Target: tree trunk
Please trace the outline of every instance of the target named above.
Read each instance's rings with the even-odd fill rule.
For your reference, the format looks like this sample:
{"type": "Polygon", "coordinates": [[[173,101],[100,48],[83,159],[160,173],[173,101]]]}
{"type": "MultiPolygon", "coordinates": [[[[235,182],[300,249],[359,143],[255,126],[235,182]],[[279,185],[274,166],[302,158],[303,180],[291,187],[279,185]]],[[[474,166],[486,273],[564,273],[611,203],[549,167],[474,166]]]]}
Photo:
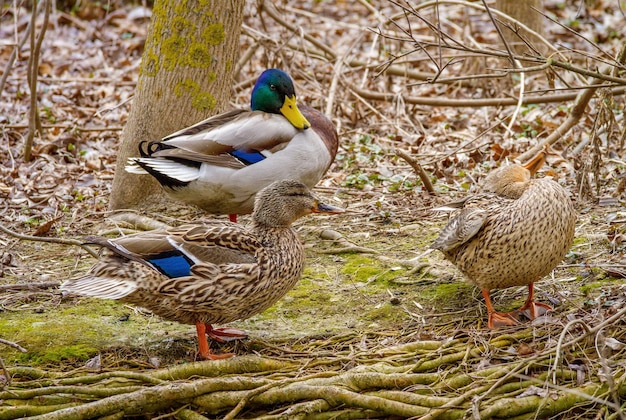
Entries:
{"type": "MultiPolygon", "coordinates": [[[[540,13],[543,9],[542,0],[496,0],[495,8],[522,23],[532,30],[540,34],[543,34],[543,17],[540,13]]],[[[530,34],[526,31],[518,28],[513,24],[512,29],[506,25],[500,25],[503,35],[513,53],[520,55],[542,55],[545,51],[545,47],[542,43],[538,42],[535,36],[530,34]],[[524,40],[531,44],[535,49],[529,48],[524,40]],[[519,30],[519,34],[514,31],[519,30]]]]}
{"type": "Polygon", "coordinates": [[[156,0],[140,68],[138,83],[128,121],[122,135],[109,205],[110,210],[129,208],[150,208],[166,199],[159,184],[148,175],[135,175],[127,173],[124,168],[129,157],[138,156],[138,146],[141,141],[153,141],[224,110],[232,87],[233,72],[239,51],[239,36],[243,18],[244,0],[190,0],[183,2],[171,0],[156,0]]]}

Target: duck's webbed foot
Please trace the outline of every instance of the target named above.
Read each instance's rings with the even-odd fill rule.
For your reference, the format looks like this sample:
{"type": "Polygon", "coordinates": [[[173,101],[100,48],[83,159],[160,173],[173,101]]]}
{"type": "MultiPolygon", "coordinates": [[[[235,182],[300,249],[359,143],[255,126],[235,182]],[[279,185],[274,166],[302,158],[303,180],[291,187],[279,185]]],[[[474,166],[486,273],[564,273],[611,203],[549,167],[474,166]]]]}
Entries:
{"type": "Polygon", "coordinates": [[[515,312],[524,316],[529,320],[533,320],[538,317],[544,315],[549,311],[553,309],[552,307],[548,305],[534,300],[534,284],[532,283],[528,285],[528,297],[523,306],[516,311],[515,312]]]}
{"type": "Polygon", "coordinates": [[[198,338],[198,346],[199,348],[198,353],[202,359],[209,360],[216,360],[229,358],[234,356],[234,353],[213,354],[208,344],[207,337],[207,325],[211,331],[212,327],[208,324],[205,324],[201,322],[196,322],[196,326],[198,338]]]}
{"type": "Polygon", "coordinates": [[[231,328],[213,328],[210,324],[206,324],[206,334],[213,340],[221,343],[247,338],[247,334],[242,330],[231,328]]]}
{"type": "Polygon", "coordinates": [[[528,319],[533,320],[538,317],[545,315],[547,312],[553,309],[551,306],[540,302],[532,301],[531,302],[527,302],[519,309],[516,312],[522,315],[528,319]]]}
{"type": "Polygon", "coordinates": [[[519,322],[513,313],[504,313],[496,312],[492,304],[490,297],[490,291],[487,289],[482,289],[482,293],[486,304],[488,316],[488,327],[492,329],[501,327],[518,325],[519,322]]]}
{"type": "Polygon", "coordinates": [[[519,322],[515,316],[514,317],[514,312],[506,313],[492,312],[488,314],[488,327],[491,329],[502,327],[519,325],[519,322]]]}

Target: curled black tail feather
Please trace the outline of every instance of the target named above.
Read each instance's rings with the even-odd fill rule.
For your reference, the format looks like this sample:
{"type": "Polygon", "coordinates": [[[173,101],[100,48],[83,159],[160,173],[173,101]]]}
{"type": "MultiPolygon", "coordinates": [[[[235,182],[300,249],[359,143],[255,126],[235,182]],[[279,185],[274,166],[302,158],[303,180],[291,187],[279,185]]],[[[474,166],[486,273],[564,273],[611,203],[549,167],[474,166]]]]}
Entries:
{"type": "Polygon", "coordinates": [[[138,146],[139,152],[141,157],[145,158],[146,157],[153,157],[151,156],[159,151],[176,148],[166,144],[162,142],[152,141],[141,141],[138,146]]]}

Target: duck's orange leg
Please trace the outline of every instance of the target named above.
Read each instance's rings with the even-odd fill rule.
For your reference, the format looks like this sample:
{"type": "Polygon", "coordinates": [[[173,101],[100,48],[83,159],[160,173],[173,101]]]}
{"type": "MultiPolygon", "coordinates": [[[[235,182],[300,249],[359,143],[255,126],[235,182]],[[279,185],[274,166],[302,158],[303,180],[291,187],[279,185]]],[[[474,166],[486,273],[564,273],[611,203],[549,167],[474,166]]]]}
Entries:
{"type": "Polygon", "coordinates": [[[217,355],[212,353],[210,349],[208,344],[207,337],[206,324],[198,321],[197,320],[196,325],[199,347],[199,352],[200,356],[204,359],[214,360],[223,359],[229,358],[235,355],[232,353],[228,353],[217,355]]]}
{"type": "Polygon", "coordinates": [[[523,313],[528,319],[532,320],[538,317],[544,315],[548,311],[552,310],[552,307],[546,304],[539,302],[534,302],[534,284],[530,283],[528,286],[528,297],[523,306],[515,312],[523,313]]]}
{"type": "Polygon", "coordinates": [[[205,324],[206,334],[212,339],[218,342],[227,342],[239,339],[247,338],[247,334],[243,331],[238,329],[230,328],[213,328],[211,324],[205,324]]]}
{"type": "Polygon", "coordinates": [[[486,305],[488,314],[488,327],[491,329],[506,326],[518,325],[519,323],[511,314],[507,313],[502,313],[496,312],[491,302],[490,297],[490,291],[487,289],[482,289],[481,291],[485,300],[486,305]]]}

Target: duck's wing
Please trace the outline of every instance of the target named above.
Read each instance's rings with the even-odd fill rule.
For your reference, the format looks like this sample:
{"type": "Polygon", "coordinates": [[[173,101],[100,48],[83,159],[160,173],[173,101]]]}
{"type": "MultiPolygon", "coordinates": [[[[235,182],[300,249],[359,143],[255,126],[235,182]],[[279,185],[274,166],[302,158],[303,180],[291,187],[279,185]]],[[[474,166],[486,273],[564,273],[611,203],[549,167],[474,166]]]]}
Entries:
{"type": "Polygon", "coordinates": [[[290,141],[300,130],[296,129],[284,116],[260,111],[235,110],[211,118],[165,137],[162,141],[168,145],[199,155],[214,155],[227,153],[233,150],[249,151],[270,150],[274,149],[277,145],[290,141]]]}
{"type": "Polygon", "coordinates": [[[184,235],[176,236],[176,248],[186,252],[192,252],[196,258],[211,255],[190,267],[189,274],[185,276],[166,279],[161,282],[157,290],[158,294],[173,296],[190,311],[196,310],[200,312],[211,306],[212,311],[220,307],[228,308],[230,304],[230,297],[238,295],[243,287],[252,287],[257,284],[261,276],[261,270],[259,258],[263,259],[267,256],[262,244],[240,226],[228,224],[218,228],[206,229],[198,227],[186,231],[184,235]]]}
{"type": "Polygon", "coordinates": [[[204,164],[225,168],[238,169],[260,162],[285,147],[300,130],[296,129],[288,120],[281,115],[257,111],[235,110],[214,117],[170,135],[159,142],[143,142],[139,145],[141,157],[129,159],[126,170],[131,173],[142,174],[149,173],[156,177],[162,184],[175,186],[198,179],[200,166],[204,164]]]}
{"type": "Polygon", "coordinates": [[[120,299],[141,288],[157,289],[162,282],[192,275],[193,267],[199,264],[217,265],[226,264],[247,264],[256,265],[256,252],[262,246],[256,238],[239,225],[231,223],[201,225],[188,225],[173,229],[144,232],[115,239],[109,239],[98,237],[87,237],[88,243],[100,245],[112,252],[105,256],[84,276],[66,281],[61,287],[61,290],[87,296],[112,299],[120,299]]]}
{"type": "Polygon", "coordinates": [[[283,148],[299,131],[281,115],[255,111],[237,110],[211,118],[166,137],[160,142],[148,143],[142,151],[143,158],[167,158],[175,160],[184,160],[215,165],[231,166],[236,163],[240,166],[254,163],[283,148]]]}
{"type": "Polygon", "coordinates": [[[241,225],[228,222],[223,222],[215,225],[195,225],[183,226],[169,231],[168,242],[174,247],[192,258],[198,263],[225,264],[256,263],[255,254],[262,248],[262,244],[241,225]]]}
{"type": "Polygon", "coordinates": [[[184,225],[179,227],[161,231],[142,233],[128,236],[111,241],[116,246],[124,249],[143,260],[144,262],[168,277],[173,278],[189,275],[193,266],[202,263],[220,264],[229,263],[251,263],[256,261],[255,254],[261,245],[258,240],[240,225],[228,222],[184,225]]]}
{"type": "Polygon", "coordinates": [[[160,295],[174,296],[179,303],[185,306],[188,311],[196,311],[201,312],[208,307],[212,310],[219,310],[219,308],[232,309],[232,305],[237,303],[230,300],[241,294],[243,288],[248,288],[260,285],[261,271],[259,264],[254,263],[236,264],[220,264],[204,263],[193,266],[189,276],[164,280],[160,285],[157,291],[160,295]]]}
{"type": "Polygon", "coordinates": [[[488,211],[477,207],[470,207],[461,209],[458,215],[452,218],[442,230],[437,238],[431,246],[431,248],[440,250],[445,252],[453,249],[468,241],[477,234],[479,230],[483,227],[488,215],[488,211]]]}
{"type": "Polygon", "coordinates": [[[458,210],[457,214],[449,220],[431,246],[431,248],[447,252],[467,242],[475,236],[483,227],[488,221],[490,216],[499,212],[503,206],[507,206],[510,200],[491,193],[480,193],[448,204],[434,210],[458,210]]]}
{"type": "MultiPolygon", "coordinates": [[[[84,244],[97,245],[109,250],[111,252],[103,257],[85,274],[79,277],[67,280],[59,287],[63,292],[86,296],[110,299],[121,299],[137,290],[141,281],[150,281],[159,276],[154,266],[135,250],[127,248],[125,243],[96,236],[87,236],[84,244]]],[[[158,234],[152,232],[145,236],[142,246],[151,254],[158,254],[167,250],[167,244],[162,243],[158,234]]]]}

